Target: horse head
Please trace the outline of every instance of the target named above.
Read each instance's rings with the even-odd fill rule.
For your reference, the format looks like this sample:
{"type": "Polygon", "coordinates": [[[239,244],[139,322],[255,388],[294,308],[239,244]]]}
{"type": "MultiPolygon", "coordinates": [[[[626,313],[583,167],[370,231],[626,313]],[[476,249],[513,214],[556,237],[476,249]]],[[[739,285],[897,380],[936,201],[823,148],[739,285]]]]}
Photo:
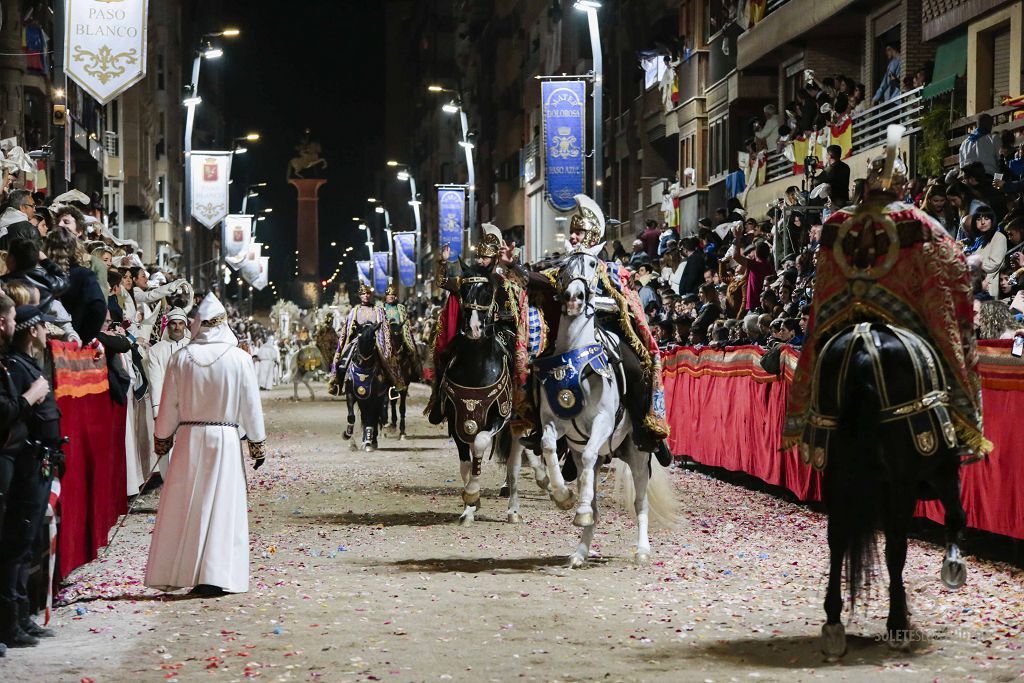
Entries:
{"type": "Polygon", "coordinates": [[[594,315],[593,298],[597,290],[601,262],[597,255],[603,250],[603,243],[593,247],[578,251],[568,256],[559,271],[557,279],[557,288],[559,297],[562,302],[564,313],[571,318],[581,314],[594,315]]]}
{"type": "Polygon", "coordinates": [[[376,336],[381,324],[380,322],[373,323],[369,322],[360,325],[357,330],[356,335],[356,351],[360,359],[364,361],[372,357],[376,350],[376,336]]]}
{"type": "Polygon", "coordinates": [[[459,296],[461,328],[459,333],[471,340],[480,340],[492,334],[496,293],[500,285],[497,281],[492,269],[477,266],[469,268],[459,282],[459,296]]]}

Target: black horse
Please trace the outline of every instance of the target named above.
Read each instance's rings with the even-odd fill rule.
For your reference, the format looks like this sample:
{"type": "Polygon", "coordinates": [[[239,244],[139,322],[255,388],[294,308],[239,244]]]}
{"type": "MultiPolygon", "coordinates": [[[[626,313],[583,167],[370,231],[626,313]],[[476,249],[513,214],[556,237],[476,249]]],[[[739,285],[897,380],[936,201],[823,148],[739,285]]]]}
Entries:
{"type": "MultiPolygon", "coordinates": [[[[410,351],[405,345],[403,328],[398,322],[389,323],[392,350],[396,355],[396,365],[406,386],[421,379],[422,375],[421,364],[415,350],[410,351]]],[[[408,388],[400,391],[390,391],[388,399],[391,415],[390,428],[399,430],[399,437],[402,441],[407,437],[406,428],[406,408],[408,392],[408,388]]]]}
{"type": "Polygon", "coordinates": [[[513,352],[514,338],[495,321],[495,312],[498,308],[497,295],[501,285],[489,268],[467,267],[459,281],[460,322],[458,334],[446,354],[447,361],[438,399],[442,401],[449,432],[457,447],[464,486],[463,499],[466,507],[460,519],[464,523],[472,522],[480,501],[480,477],[482,458],[497,446],[497,438],[511,420],[513,388],[513,352]]]}
{"type": "Polygon", "coordinates": [[[918,500],[940,500],[945,508],[946,551],[941,574],[943,582],[952,589],[964,585],[967,570],[958,548],[967,521],[959,497],[959,454],[948,408],[949,399],[942,364],[933,349],[920,337],[904,329],[885,325],[863,323],[844,329],[824,346],[815,371],[815,393],[811,419],[804,441],[809,444],[812,463],[823,468],[824,501],[827,509],[830,573],[824,606],[828,620],[822,629],[822,651],[830,658],[840,658],[846,651],[845,630],[841,621],[843,605],[842,576],[844,568],[852,609],[861,590],[868,586],[876,558],[875,545],[876,528],[880,526],[885,535],[885,558],[890,581],[887,639],[892,647],[904,648],[913,640],[902,575],[906,559],[908,529],[918,500]]]}
{"type": "Polygon", "coordinates": [[[362,447],[365,451],[377,450],[379,430],[386,418],[386,403],[390,388],[390,380],[379,356],[376,343],[376,337],[381,323],[364,323],[355,330],[355,346],[343,378],[338,379],[344,383],[348,414],[348,425],[343,437],[347,439],[352,436],[355,422],[355,404],[359,405],[363,431],[362,447]]]}

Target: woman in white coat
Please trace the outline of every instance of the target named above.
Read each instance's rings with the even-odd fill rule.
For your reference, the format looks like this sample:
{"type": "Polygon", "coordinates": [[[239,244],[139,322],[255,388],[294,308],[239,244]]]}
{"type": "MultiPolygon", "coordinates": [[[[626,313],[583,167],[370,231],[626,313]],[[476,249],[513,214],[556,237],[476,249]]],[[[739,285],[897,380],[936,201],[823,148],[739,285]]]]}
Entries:
{"type": "Polygon", "coordinates": [[[999,298],[999,272],[1003,265],[1007,250],[1007,237],[996,228],[994,214],[988,206],[981,205],[971,217],[971,227],[965,246],[965,253],[972,268],[977,268],[981,271],[983,279],[982,288],[995,298],[999,298]]]}

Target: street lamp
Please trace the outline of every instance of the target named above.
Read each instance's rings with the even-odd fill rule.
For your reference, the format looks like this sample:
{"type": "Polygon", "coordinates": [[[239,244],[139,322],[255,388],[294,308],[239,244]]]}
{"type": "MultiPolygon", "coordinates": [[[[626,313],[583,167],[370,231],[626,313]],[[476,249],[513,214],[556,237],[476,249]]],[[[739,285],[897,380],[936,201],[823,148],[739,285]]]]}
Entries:
{"type": "Polygon", "coordinates": [[[241,214],[246,214],[248,199],[259,196],[259,189],[267,187],[267,182],[259,182],[257,183],[251,184],[247,187],[242,199],[242,203],[241,214]]]}
{"type": "Polygon", "coordinates": [[[193,279],[192,269],[194,257],[194,247],[191,228],[191,192],[192,188],[191,165],[192,140],[196,107],[202,102],[198,89],[201,63],[203,59],[216,59],[223,55],[223,50],[212,45],[211,38],[218,37],[237,37],[241,32],[236,28],[226,28],[218,32],[204,34],[200,39],[199,47],[194,51],[191,79],[186,88],[186,96],[183,100],[183,104],[186,108],[186,121],[184,133],[184,167],[185,175],[184,202],[185,224],[186,276],[191,283],[193,279]]]}
{"type": "Polygon", "coordinates": [[[435,90],[435,87],[440,88],[440,86],[429,86],[428,89],[433,92],[445,92],[454,94],[453,99],[442,106],[442,111],[448,114],[459,114],[461,127],[462,137],[458,144],[464,149],[467,171],[467,189],[468,219],[464,228],[464,234],[463,243],[467,248],[470,243],[472,231],[475,227],[476,221],[475,176],[475,166],[473,156],[474,143],[473,138],[469,131],[468,116],[462,104],[462,99],[457,91],[443,88],[435,90]]]}
{"type": "Polygon", "coordinates": [[[594,0],[576,0],[574,8],[587,14],[589,31],[592,50],[594,79],[593,97],[593,198],[599,206],[603,206],[603,115],[602,111],[603,97],[603,58],[600,40],[600,33],[597,13],[602,4],[594,0]]]}
{"type": "Polygon", "coordinates": [[[410,187],[410,198],[409,205],[412,207],[414,216],[417,250],[417,268],[422,267],[422,248],[423,250],[420,208],[420,204],[416,187],[416,181],[407,164],[401,164],[396,161],[387,161],[388,166],[397,167],[401,166],[402,170],[397,173],[396,177],[402,182],[408,182],[410,187]]]}

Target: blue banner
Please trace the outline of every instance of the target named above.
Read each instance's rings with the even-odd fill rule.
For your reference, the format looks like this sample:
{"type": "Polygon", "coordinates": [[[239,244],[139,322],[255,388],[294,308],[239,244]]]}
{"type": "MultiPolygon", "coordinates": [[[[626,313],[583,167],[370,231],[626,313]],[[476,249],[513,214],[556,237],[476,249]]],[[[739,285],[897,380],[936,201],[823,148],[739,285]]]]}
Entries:
{"type": "Polygon", "coordinates": [[[542,103],[546,194],[552,207],[560,211],[568,211],[576,208],[575,195],[584,192],[585,180],[585,147],[586,85],[584,81],[543,81],[542,86],[542,103]]]}
{"type": "Polygon", "coordinates": [[[451,248],[450,262],[456,260],[463,252],[463,233],[465,206],[465,190],[461,188],[443,188],[438,188],[439,236],[440,247],[448,244],[451,248]]]}
{"type": "Polygon", "coordinates": [[[384,251],[382,252],[373,252],[373,276],[375,292],[379,295],[384,295],[389,281],[390,259],[390,252],[384,251]]]}
{"type": "Polygon", "coordinates": [[[356,263],[359,282],[360,285],[371,285],[370,274],[370,260],[365,261],[357,261],[356,263]]]}
{"type": "Polygon", "coordinates": [[[413,287],[416,283],[416,261],[415,256],[416,234],[413,232],[394,233],[395,250],[396,254],[399,278],[402,285],[406,287],[413,287]]]}

